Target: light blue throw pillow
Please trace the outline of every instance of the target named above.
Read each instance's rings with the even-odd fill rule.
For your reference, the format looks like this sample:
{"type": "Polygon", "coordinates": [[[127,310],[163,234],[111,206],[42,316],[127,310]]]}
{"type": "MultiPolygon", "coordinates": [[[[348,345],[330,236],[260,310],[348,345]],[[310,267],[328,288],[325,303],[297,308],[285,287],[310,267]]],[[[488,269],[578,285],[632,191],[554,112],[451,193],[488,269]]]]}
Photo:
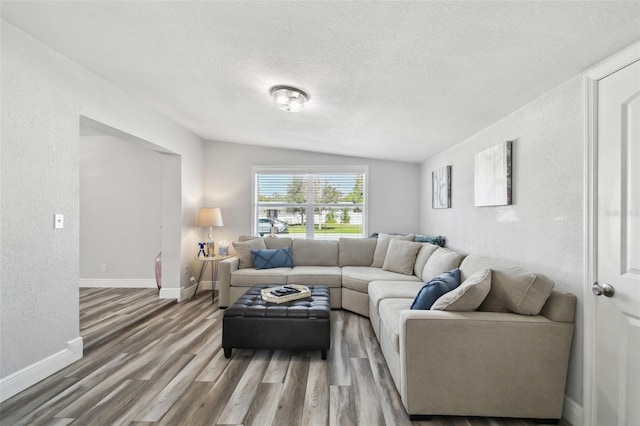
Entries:
{"type": "Polygon", "coordinates": [[[455,269],[444,273],[434,278],[425,284],[419,292],[411,306],[411,310],[429,310],[434,303],[438,299],[443,295],[456,288],[460,285],[460,269],[455,269]]]}
{"type": "Polygon", "coordinates": [[[442,236],[430,236],[417,234],[415,237],[414,241],[417,242],[425,243],[429,243],[443,247],[445,246],[445,238],[442,236]]]}
{"type": "Polygon", "coordinates": [[[255,269],[266,269],[282,267],[293,267],[293,263],[290,246],[285,248],[275,249],[265,249],[251,250],[251,255],[255,269]]]}

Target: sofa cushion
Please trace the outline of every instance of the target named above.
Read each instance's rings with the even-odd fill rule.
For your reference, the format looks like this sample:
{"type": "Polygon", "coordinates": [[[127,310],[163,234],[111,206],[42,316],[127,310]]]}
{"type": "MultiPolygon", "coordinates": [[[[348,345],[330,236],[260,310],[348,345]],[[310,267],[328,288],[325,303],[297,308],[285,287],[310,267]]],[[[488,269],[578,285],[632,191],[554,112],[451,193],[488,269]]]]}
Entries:
{"type": "Polygon", "coordinates": [[[420,281],[372,281],[368,287],[368,295],[371,302],[370,306],[378,310],[379,304],[384,299],[398,298],[409,299],[413,300],[424,285],[424,283],[420,281]]]}
{"type": "Polygon", "coordinates": [[[267,249],[251,250],[252,259],[255,269],[267,269],[281,267],[294,267],[293,262],[289,246],[281,249],[267,249]]]}
{"type": "Polygon", "coordinates": [[[415,298],[411,306],[411,310],[428,310],[438,298],[454,289],[460,285],[460,272],[458,268],[444,273],[432,279],[424,285],[415,298]]]}
{"type": "Polygon", "coordinates": [[[377,239],[373,238],[340,238],[339,243],[339,266],[370,266],[373,261],[373,256],[377,243],[377,239]]]}
{"type": "Polygon", "coordinates": [[[380,302],[379,307],[380,325],[388,331],[387,335],[391,336],[392,345],[396,352],[399,352],[400,315],[401,311],[409,310],[412,303],[412,299],[408,299],[395,298],[393,299],[385,299],[380,302]]]}
{"type": "Polygon", "coordinates": [[[293,261],[294,265],[305,266],[338,266],[338,241],[309,240],[303,239],[294,239],[292,246],[293,261]]]}
{"type": "Polygon", "coordinates": [[[373,261],[371,266],[380,268],[383,266],[389,244],[392,239],[398,239],[408,241],[413,241],[415,237],[415,234],[401,235],[393,235],[381,233],[378,235],[376,247],[374,253],[373,261]]]}
{"type": "Polygon", "coordinates": [[[469,312],[477,310],[489,292],[491,287],[491,269],[485,268],[475,273],[465,280],[461,285],[437,299],[430,309],[435,310],[452,311],[463,312],[469,312]]]}
{"type": "Polygon", "coordinates": [[[433,244],[427,243],[423,243],[420,249],[417,254],[415,263],[414,268],[414,275],[418,276],[421,280],[423,279],[422,275],[423,273],[424,267],[429,258],[438,248],[438,246],[433,244]]]}
{"type": "Polygon", "coordinates": [[[421,277],[422,281],[428,281],[435,277],[436,277],[445,272],[458,268],[463,257],[462,254],[443,248],[438,248],[428,259],[425,264],[421,277]]]}
{"type": "Polygon", "coordinates": [[[383,270],[400,273],[407,275],[413,275],[413,271],[416,260],[417,251],[421,248],[421,243],[392,239],[389,244],[386,256],[382,268],[383,270]]]}
{"type": "Polygon", "coordinates": [[[416,276],[411,275],[411,276],[383,270],[379,268],[354,266],[346,266],[342,268],[342,286],[354,290],[365,293],[367,293],[369,282],[374,281],[408,281],[421,282],[416,276]]]}
{"type": "Polygon", "coordinates": [[[541,275],[526,271],[519,267],[505,261],[474,255],[468,255],[460,265],[462,280],[481,269],[492,268],[492,283],[489,293],[479,308],[480,311],[499,312],[512,312],[525,315],[538,315],[554,287],[553,282],[541,275]]]}
{"type": "Polygon", "coordinates": [[[272,237],[263,238],[265,245],[267,249],[278,249],[287,247],[291,249],[293,240],[292,238],[272,237]]]}
{"type": "Polygon", "coordinates": [[[287,267],[282,268],[262,269],[258,270],[253,268],[238,269],[231,274],[231,280],[230,285],[233,287],[248,287],[263,284],[278,284],[280,285],[287,284],[287,276],[291,269],[287,267]]]}
{"type": "Polygon", "coordinates": [[[342,275],[340,266],[295,266],[288,274],[287,280],[288,284],[315,285],[323,285],[334,288],[338,288],[341,287],[342,275]]]}
{"type": "Polygon", "coordinates": [[[253,268],[253,262],[251,252],[251,250],[266,249],[266,247],[263,238],[255,238],[257,239],[252,239],[241,242],[233,242],[233,246],[236,252],[239,262],[238,269],[253,268]]]}

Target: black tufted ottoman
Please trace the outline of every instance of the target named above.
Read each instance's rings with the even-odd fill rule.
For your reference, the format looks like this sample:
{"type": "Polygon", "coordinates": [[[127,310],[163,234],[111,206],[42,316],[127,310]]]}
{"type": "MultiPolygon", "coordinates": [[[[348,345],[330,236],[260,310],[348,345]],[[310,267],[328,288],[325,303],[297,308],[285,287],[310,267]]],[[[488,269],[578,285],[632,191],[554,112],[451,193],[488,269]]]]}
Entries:
{"type": "Polygon", "coordinates": [[[230,358],[233,348],[256,349],[317,350],[321,350],[322,359],[326,359],[326,353],[330,346],[330,312],[329,289],[325,286],[308,286],[311,292],[311,297],[278,304],[263,301],[260,293],[263,288],[276,286],[268,285],[259,285],[252,288],[225,310],[223,320],[222,347],[226,358],[230,358]]]}

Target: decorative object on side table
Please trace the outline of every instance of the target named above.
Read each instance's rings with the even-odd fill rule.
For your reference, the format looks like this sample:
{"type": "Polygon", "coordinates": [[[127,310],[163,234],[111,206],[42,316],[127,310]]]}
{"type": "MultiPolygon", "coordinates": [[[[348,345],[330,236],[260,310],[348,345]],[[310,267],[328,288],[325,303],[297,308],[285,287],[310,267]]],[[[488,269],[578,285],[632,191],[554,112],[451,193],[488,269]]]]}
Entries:
{"type": "Polygon", "coordinates": [[[206,256],[215,256],[215,242],[213,234],[213,226],[219,227],[223,227],[223,221],[220,208],[201,208],[198,215],[197,224],[200,227],[209,227],[209,234],[207,238],[207,245],[206,256]]]}
{"type": "Polygon", "coordinates": [[[489,206],[512,205],[512,141],[506,141],[483,151],[475,155],[474,182],[474,206],[489,206]]]}
{"type": "Polygon", "coordinates": [[[219,243],[219,255],[222,256],[227,256],[229,253],[229,242],[226,240],[221,240],[219,243]]]}
{"type": "Polygon", "coordinates": [[[432,172],[432,209],[438,209],[451,208],[451,166],[449,165],[440,168],[432,172]]]}
{"type": "Polygon", "coordinates": [[[199,242],[198,244],[199,248],[198,255],[197,253],[197,258],[201,259],[207,256],[206,255],[205,249],[206,243],[202,242],[199,242]]]}

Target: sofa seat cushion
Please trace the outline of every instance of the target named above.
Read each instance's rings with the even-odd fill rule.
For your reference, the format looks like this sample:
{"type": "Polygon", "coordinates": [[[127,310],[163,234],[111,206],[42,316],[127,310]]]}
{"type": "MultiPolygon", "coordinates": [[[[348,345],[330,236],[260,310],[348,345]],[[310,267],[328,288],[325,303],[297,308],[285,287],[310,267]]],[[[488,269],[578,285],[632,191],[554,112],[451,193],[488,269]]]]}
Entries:
{"type": "Polygon", "coordinates": [[[372,281],[368,287],[368,293],[370,301],[370,306],[375,308],[377,311],[379,308],[379,304],[382,300],[389,299],[411,299],[413,300],[425,283],[418,281],[414,282],[400,281],[372,281]]]}
{"type": "Polygon", "coordinates": [[[554,283],[545,277],[525,270],[513,264],[500,260],[474,255],[468,255],[460,265],[461,277],[463,281],[473,274],[482,269],[488,268],[492,269],[491,289],[479,308],[480,311],[497,312],[511,312],[526,315],[538,315],[553,289],[554,283]]]}
{"type": "Polygon", "coordinates": [[[230,285],[234,287],[250,287],[263,284],[287,284],[287,276],[292,269],[287,267],[282,267],[280,268],[262,269],[258,270],[253,268],[238,269],[231,274],[231,281],[230,285]]]}
{"type": "Polygon", "coordinates": [[[289,284],[314,285],[323,285],[334,288],[341,288],[342,278],[341,268],[337,266],[295,266],[288,274],[287,280],[289,284]]]}
{"type": "Polygon", "coordinates": [[[399,352],[400,312],[410,309],[413,299],[408,298],[404,299],[398,298],[393,298],[391,299],[385,299],[380,301],[379,306],[380,326],[386,330],[386,334],[391,337],[391,343],[396,352],[399,352]]]}
{"type": "Polygon", "coordinates": [[[412,282],[419,281],[418,277],[411,275],[406,275],[389,271],[385,271],[380,268],[374,267],[366,267],[351,266],[342,268],[342,286],[354,290],[365,293],[367,293],[369,283],[373,281],[408,281],[412,282]]]}

